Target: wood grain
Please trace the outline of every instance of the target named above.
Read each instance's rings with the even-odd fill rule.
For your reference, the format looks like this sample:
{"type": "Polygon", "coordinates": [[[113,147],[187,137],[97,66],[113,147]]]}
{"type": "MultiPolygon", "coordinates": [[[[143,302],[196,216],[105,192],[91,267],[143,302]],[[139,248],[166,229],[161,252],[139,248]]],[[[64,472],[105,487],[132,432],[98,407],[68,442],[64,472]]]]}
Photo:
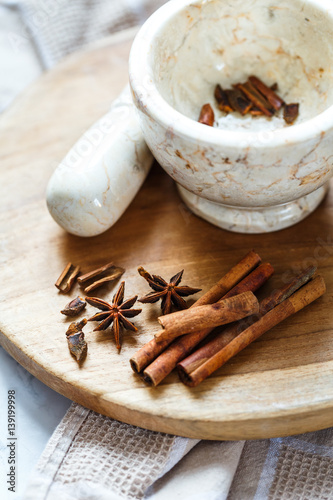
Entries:
{"type": "MultiPolygon", "coordinates": [[[[1,118],[0,125],[0,232],[0,264],[1,280],[0,303],[0,341],[2,346],[29,371],[53,389],[90,408],[119,420],[154,430],[205,439],[242,439],[271,437],[316,430],[333,425],[333,220],[333,198],[331,193],[316,212],[295,227],[266,235],[244,235],[225,232],[192,215],[179,198],[173,182],[156,164],[136,199],[117,224],[102,236],[86,239],[68,235],[55,224],[48,213],[44,199],[47,182],[53,170],[74,142],[88,126],[106,111],[127,80],[127,60],[133,33],[107,40],[95,48],[71,56],[29,88],[1,118]],[[328,290],[326,295],[303,311],[272,330],[242,352],[197,388],[192,390],[179,382],[176,374],[172,374],[157,388],[149,388],[129,367],[130,356],[160,328],[156,320],[160,313],[159,304],[143,306],[143,314],[134,319],[139,333],[125,332],[121,354],[117,353],[112,333],[94,332],[92,323],[85,328],[89,354],[83,366],[79,367],[68,351],[65,333],[70,320],[59,313],[65,304],[80,292],[77,284],[69,295],[61,295],[53,285],[68,261],[80,266],[83,274],[111,261],[125,268],[126,297],[148,294],[149,289],[136,270],[139,265],[168,278],[184,268],[184,284],[202,287],[204,292],[251,248],[255,248],[265,261],[270,261],[277,270],[265,292],[315,262],[325,278],[328,290]]],[[[118,283],[106,286],[95,294],[108,300],[118,283]]],[[[91,316],[95,311],[89,305],[80,318],[91,316]]]]}

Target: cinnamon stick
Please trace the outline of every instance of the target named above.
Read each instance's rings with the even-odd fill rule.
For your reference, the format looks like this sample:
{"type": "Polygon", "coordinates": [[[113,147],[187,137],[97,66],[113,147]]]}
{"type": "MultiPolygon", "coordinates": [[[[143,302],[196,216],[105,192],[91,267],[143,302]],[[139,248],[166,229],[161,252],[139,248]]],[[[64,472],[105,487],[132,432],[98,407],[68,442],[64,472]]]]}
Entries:
{"type": "Polygon", "coordinates": [[[56,282],[55,285],[62,293],[66,293],[70,291],[80,271],[80,267],[78,266],[74,266],[70,261],[66,266],[56,282]]]}
{"type": "Polygon", "coordinates": [[[258,320],[262,316],[289,297],[311,279],[316,271],[317,267],[313,266],[308,268],[289,283],[279,289],[275,290],[266,298],[260,302],[260,309],[259,316],[253,316],[246,319],[246,321],[241,321],[231,325],[216,334],[213,339],[208,342],[200,348],[178,363],[177,368],[179,375],[182,380],[187,378],[193,371],[203,364],[223,348],[243,331],[258,320]]]}
{"type": "Polygon", "coordinates": [[[119,278],[125,271],[125,269],[116,266],[111,262],[79,277],[78,281],[80,285],[84,290],[85,293],[87,294],[95,289],[119,278]]]}
{"type": "MultiPolygon", "coordinates": [[[[190,307],[192,307],[209,304],[216,302],[222,297],[253,270],[257,267],[261,260],[260,256],[252,250],[239,262],[209,290],[190,307]]],[[[170,345],[171,341],[168,341],[157,343],[154,338],[146,344],[135,353],[129,361],[134,372],[139,373],[141,372],[151,363],[170,345]]]]}
{"type": "Polygon", "coordinates": [[[78,283],[81,285],[94,278],[101,275],[103,273],[114,267],[114,264],[115,263],[111,262],[80,276],[78,279],[78,283]]]}
{"type": "Polygon", "coordinates": [[[228,97],[226,93],[218,83],[215,88],[214,95],[217,102],[220,110],[226,113],[230,113],[230,112],[234,111],[229,102],[228,97]]]}
{"type": "MultiPolygon", "coordinates": [[[[261,262],[260,256],[253,250],[252,250],[232,268],[230,270],[225,276],[200,298],[191,307],[215,303],[223,297],[234,287],[258,266],[261,262]]],[[[248,291],[248,289],[242,291],[248,291]]]]}
{"type": "Polygon", "coordinates": [[[282,287],[273,291],[271,294],[260,303],[260,314],[263,315],[288,298],[294,293],[308,282],[314,275],[317,269],[317,266],[310,266],[288,283],[282,287]]]}
{"type": "MultiPolygon", "coordinates": [[[[213,330],[209,328],[201,331],[182,336],[173,341],[170,346],[155,359],[143,372],[145,381],[156,386],[176,367],[177,363],[183,359],[213,330]]],[[[233,288],[228,295],[231,296],[232,293],[240,293],[246,291],[255,291],[266,282],[273,272],[273,268],[268,264],[264,264],[256,269],[249,275],[243,279],[241,283],[233,288]],[[252,279],[254,274],[258,277],[255,281],[252,279]]]]}
{"type": "Polygon", "coordinates": [[[122,276],[125,271],[123,268],[116,267],[115,269],[111,271],[108,275],[102,278],[95,281],[88,286],[87,285],[84,289],[85,294],[89,294],[92,291],[102,286],[107,283],[114,281],[120,277],[122,276]]]}
{"type": "Polygon", "coordinates": [[[223,300],[228,298],[242,293],[248,291],[255,292],[274,274],[274,270],[273,266],[269,263],[264,263],[259,266],[223,296],[223,300]]]}
{"type": "Polygon", "coordinates": [[[284,104],[284,101],[276,94],[272,88],[266,86],[258,77],[254,76],[249,76],[249,80],[254,87],[264,96],[274,109],[274,110],[278,111],[284,104]]]}
{"type": "Polygon", "coordinates": [[[281,322],[305,307],[325,293],[326,289],[325,283],[322,276],[317,276],[298,291],[261,317],[259,320],[242,332],[228,344],[203,364],[193,371],[189,376],[182,378],[183,383],[193,388],[199,384],[215,371],[226,363],[230,359],[266,332],[281,322]]]}
{"type": "Polygon", "coordinates": [[[202,106],[198,122],[209,126],[213,126],[214,124],[215,117],[214,112],[210,104],[208,103],[209,104],[205,104],[202,106]]]}
{"type": "Polygon", "coordinates": [[[244,115],[249,112],[252,106],[252,102],[247,99],[243,92],[242,93],[239,89],[235,88],[236,89],[229,89],[225,91],[225,93],[230,104],[233,109],[243,115],[244,115]]]}
{"type": "Polygon", "coordinates": [[[250,81],[248,81],[243,84],[234,85],[234,87],[238,89],[244,93],[248,99],[252,102],[254,106],[258,108],[267,116],[271,117],[273,114],[270,103],[257,91],[250,81]]]}
{"type": "Polygon", "coordinates": [[[217,326],[233,322],[248,316],[259,312],[259,303],[253,292],[249,291],[225,299],[213,304],[202,306],[180,311],[159,317],[158,319],[164,330],[154,335],[157,342],[171,340],[182,335],[203,330],[208,328],[212,329],[217,326]]]}

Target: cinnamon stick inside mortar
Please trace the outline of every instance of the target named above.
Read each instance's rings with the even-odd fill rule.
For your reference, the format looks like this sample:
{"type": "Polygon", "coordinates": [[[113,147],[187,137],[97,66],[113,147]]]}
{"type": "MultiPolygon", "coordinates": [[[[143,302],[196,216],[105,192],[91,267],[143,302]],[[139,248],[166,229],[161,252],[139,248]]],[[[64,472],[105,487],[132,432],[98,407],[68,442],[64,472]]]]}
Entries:
{"type": "Polygon", "coordinates": [[[215,115],[213,110],[210,104],[208,103],[202,106],[198,122],[210,126],[214,126],[215,115]]]}
{"type": "Polygon", "coordinates": [[[227,345],[208,360],[196,369],[187,377],[182,378],[183,382],[190,387],[194,387],[198,385],[210,375],[243,349],[266,332],[287,318],[305,307],[325,293],[326,289],[325,283],[322,276],[318,276],[298,291],[271,310],[252,325],[242,332],[227,345]]]}
{"type": "Polygon", "coordinates": [[[229,89],[225,91],[226,94],[229,102],[232,108],[236,111],[243,115],[244,115],[249,112],[252,106],[252,102],[247,99],[244,94],[239,89],[235,88],[236,89],[229,89]]]}
{"type": "Polygon", "coordinates": [[[266,86],[258,77],[254,76],[249,76],[249,80],[254,87],[264,96],[273,108],[277,111],[284,105],[284,101],[276,94],[272,88],[266,86]]]}
{"type": "Polygon", "coordinates": [[[289,297],[311,279],[316,271],[316,266],[311,266],[295,278],[289,283],[279,289],[275,290],[266,298],[260,302],[260,311],[259,316],[252,316],[243,321],[238,322],[231,325],[216,334],[214,338],[184,359],[176,366],[180,377],[184,381],[196,369],[203,364],[235,338],[243,331],[258,320],[260,316],[262,316],[289,297]]]}
{"type": "Polygon", "coordinates": [[[216,100],[218,104],[219,109],[224,112],[227,113],[234,111],[234,110],[230,105],[227,94],[226,93],[218,83],[215,88],[214,95],[216,100]]]}
{"type": "MultiPolygon", "coordinates": [[[[213,329],[209,328],[201,331],[182,336],[173,341],[170,346],[153,361],[143,372],[145,381],[156,386],[176,367],[177,363],[186,357],[213,329]]],[[[241,293],[247,291],[255,291],[267,281],[274,271],[271,265],[266,263],[261,265],[228,292],[228,296],[241,293]]]]}
{"type": "Polygon", "coordinates": [[[243,84],[234,85],[234,87],[238,89],[244,93],[248,99],[252,102],[254,106],[260,109],[265,115],[270,117],[274,115],[270,104],[262,94],[254,87],[250,81],[248,81],[243,84]]]}
{"type": "Polygon", "coordinates": [[[155,335],[155,340],[158,342],[165,340],[170,340],[185,334],[198,331],[209,328],[212,329],[217,326],[233,322],[248,316],[259,312],[259,303],[253,292],[250,291],[225,299],[213,304],[180,311],[159,317],[158,319],[160,323],[165,329],[155,335]]]}
{"type": "MultiPolygon", "coordinates": [[[[191,306],[194,307],[209,304],[216,302],[222,297],[254,269],[260,264],[261,260],[260,256],[252,250],[239,262],[209,290],[191,306]]],[[[151,363],[169,346],[172,341],[166,341],[157,343],[154,338],[146,344],[135,353],[129,361],[134,372],[139,373],[141,372],[151,363]]]]}

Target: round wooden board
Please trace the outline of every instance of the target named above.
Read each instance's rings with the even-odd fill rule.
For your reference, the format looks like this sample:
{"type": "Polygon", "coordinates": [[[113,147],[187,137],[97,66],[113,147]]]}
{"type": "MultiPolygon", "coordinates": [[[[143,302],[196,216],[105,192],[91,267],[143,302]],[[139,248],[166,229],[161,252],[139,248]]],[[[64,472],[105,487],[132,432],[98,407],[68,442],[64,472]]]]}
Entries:
{"type": "MultiPolygon", "coordinates": [[[[44,199],[47,182],[53,170],[74,142],[90,124],[106,111],[127,80],[127,59],[133,35],[133,31],[108,39],[90,50],[72,55],[28,89],[1,118],[0,225],[1,232],[0,247],[1,296],[0,307],[0,340],[3,347],[30,372],[58,392],[96,411],[122,421],[153,430],[204,439],[246,439],[279,436],[316,430],[333,425],[333,308],[332,299],[333,267],[332,224],[333,202],[332,193],[314,214],[296,226],[280,232],[264,235],[244,235],[225,232],[192,215],[181,202],[172,180],[156,165],[134,202],[115,226],[100,237],[83,239],[67,234],[57,226],[48,213],[44,199]],[[112,335],[107,332],[92,332],[94,326],[89,323],[85,329],[89,351],[84,365],[80,368],[68,351],[65,333],[69,322],[59,312],[67,302],[79,292],[77,285],[68,297],[57,292],[54,283],[68,260],[78,265],[86,272],[111,260],[126,268],[126,297],[147,293],[150,289],[135,269],[141,265],[168,278],[184,267],[184,284],[202,287],[204,291],[216,281],[252,247],[276,267],[276,274],[266,290],[280,284],[283,272],[293,273],[316,261],[327,282],[328,293],[305,310],[275,328],[245,350],[196,389],[186,388],[173,373],[157,388],[149,388],[131,371],[129,357],[157,331],[158,304],[143,306],[143,314],[134,319],[140,333],[125,332],[121,354],[117,353],[112,335]]],[[[97,296],[110,298],[116,285],[100,291],[97,296]]],[[[88,306],[85,317],[97,311],[88,306]]]]}

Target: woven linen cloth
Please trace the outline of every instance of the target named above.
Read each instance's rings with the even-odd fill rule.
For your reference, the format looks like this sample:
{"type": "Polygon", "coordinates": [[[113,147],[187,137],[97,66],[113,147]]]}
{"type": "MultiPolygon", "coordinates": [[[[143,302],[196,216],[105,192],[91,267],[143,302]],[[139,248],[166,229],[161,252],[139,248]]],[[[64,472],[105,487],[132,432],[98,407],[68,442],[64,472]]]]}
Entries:
{"type": "Polygon", "coordinates": [[[25,500],[64,500],[75,499],[104,500],[136,499],[167,500],[171,498],[194,499],[209,499],[226,498],[244,445],[244,442],[227,443],[203,442],[174,436],[145,430],[118,422],[90,411],[77,404],[73,404],[51,438],[41,458],[26,494],[25,500]],[[195,447],[195,453],[187,455],[190,450],[195,447]]]}
{"type": "Polygon", "coordinates": [[[150,14],[165,2],[165,0],[61,0],[23,0],[17,3],[22,18],[21,36],[32,37],[44,66],[48,68],[60,59],[71,52],[83,47],[99,38],[109,35],[120,30],[141,24],[150,14]]]}
{"type": "Polygon", "coordinates": [[[145,430],[112,420],[73,403],[51,438],[38,464],[25,496],[25,500],[113,500],[130,499],[168,500],[177,498],[185,500],[333,500],[333,429],[291,437],[267,440],[230,442],[198,441],[145,430]]]}
{"type": "MultiPolygon", "coordinates": [[[[291,437],[267,440],[230,442],[198,441],[145,430],[112,420],[73,403],[51,438],[38,463],[25,495],[25,500],[110,500],[133,499],[168,500],[173,499],[192,500],[333,500],[333,429],[291,437]]],[[[142,23],[144,19],[165,1],[157,0],[0,0],[0,4],[9,6],[19,12],[21,21],[20,30],[12,41],[19,44],[27,40],[33,44],[43,67],[49,68],[67,54],[111,33],[142,23]]]]}

